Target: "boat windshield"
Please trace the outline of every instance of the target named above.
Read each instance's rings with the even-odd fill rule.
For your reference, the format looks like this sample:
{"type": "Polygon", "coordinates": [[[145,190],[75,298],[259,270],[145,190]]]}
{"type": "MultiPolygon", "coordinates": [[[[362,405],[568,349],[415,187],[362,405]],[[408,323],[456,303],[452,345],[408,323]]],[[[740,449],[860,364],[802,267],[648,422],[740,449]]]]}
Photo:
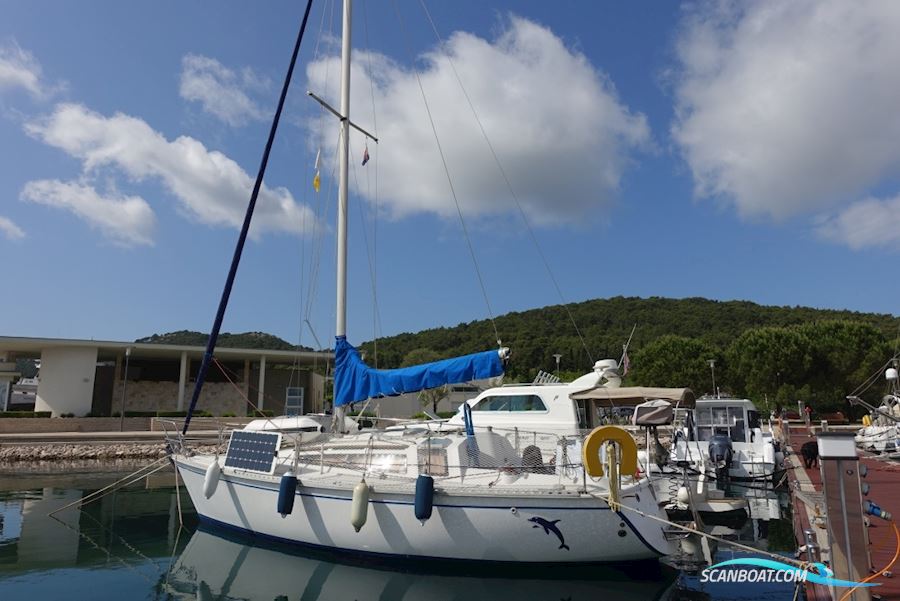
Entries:
{"type": "Polygon", "coordinates": [[[472,411],[505,411],[512,412],[535,411],[546,411],[546,407],[540,397],[536,395],[526,394],[519,395],[507,395],[489,396],[482,399],[472,407],[472,411]]]}
{"type": "Polygon", "coordinates": [[[743,406],[716,406],[698,407],[696,411],[696,421],[697,439],[701,441],[709,440],[713,435],[725,435],[735,442],[746,442],[746,427],[743,406]]]}

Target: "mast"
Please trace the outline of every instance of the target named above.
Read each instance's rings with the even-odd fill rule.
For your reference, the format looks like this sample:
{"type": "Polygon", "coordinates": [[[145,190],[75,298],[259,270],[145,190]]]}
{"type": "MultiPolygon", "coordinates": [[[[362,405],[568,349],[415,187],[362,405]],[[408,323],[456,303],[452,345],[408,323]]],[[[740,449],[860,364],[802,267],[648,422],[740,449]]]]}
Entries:
{"type": "MultiPolygon", "coordinates": [[[[341,84],[339,154],[339,174],[337,224],[336,275],[336,325],[335,332],[336,338],[346,337],[347,256],[348,189],[349,179],[349,164],[350,90],[351,42],[351,28],[352,4],[351,0],[343,0],[341,84]]],[[[346,412],[346,406],[333,407],[332,430],[341,435],[345,430],[344,419],[346,412]]],[[[332,389],[336,392],[338,383],[335,379],[332,389]]]]}
{"type": "Polygon", "coordinates": [[[337,217],[336,298],[336,337],[346,336],[347,259],[347,243],[349,160],[350,92],[351,40],[351,0],[344,0],[343,11],[341,90],[340,116],[341,120],[339,146],[339,193],[337,217]]]}

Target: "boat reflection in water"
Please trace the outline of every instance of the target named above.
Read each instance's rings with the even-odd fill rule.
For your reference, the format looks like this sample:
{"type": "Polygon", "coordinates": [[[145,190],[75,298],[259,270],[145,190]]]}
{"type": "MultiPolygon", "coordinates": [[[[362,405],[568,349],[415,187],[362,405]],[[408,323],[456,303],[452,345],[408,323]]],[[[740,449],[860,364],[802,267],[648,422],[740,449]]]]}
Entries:
{"type": "Polygon", "coordinates": [[[533,599],[595,600],[601,596],[613,599],[669,599],[678,572],[654,561],[619,567],[605,565],[570,567],[559,566],[518,568],[503,571],[493,568],[453,564],[458,567],[425,568],[421,571],[391,563],[390,567],[374,564],[350,565],[343,556],[299,554],[291,547],[255,546],[252,540],[223,531],[202,526],[198,529],[161,583],[162,587],[172,598],[210,600],[357,600],[423,601],[533,599]]]}

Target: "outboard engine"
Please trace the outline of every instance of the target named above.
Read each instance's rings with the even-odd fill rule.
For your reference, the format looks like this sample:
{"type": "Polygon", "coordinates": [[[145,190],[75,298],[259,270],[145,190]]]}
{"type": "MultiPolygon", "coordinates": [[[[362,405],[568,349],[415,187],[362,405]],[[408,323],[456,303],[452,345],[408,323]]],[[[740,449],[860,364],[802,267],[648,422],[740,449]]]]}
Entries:
{"type": "Polygon", "coordinates": [[[655,464],[662,470],[669,460],[669,453],[659,440],[658,432],[656,427],[652,427],[653,443],[653,454],[651,455],[655,464]]]}
{"type": "Polygon", "coordinates": [[[708,440],[708,452],[710,460],[715,467],[717,479],[721,481],[727,479],[728,474],[728,470],[731,465],[733,457],[733,451],[732,442],[728,436],[724,435],[715,435],[708,440]]]}

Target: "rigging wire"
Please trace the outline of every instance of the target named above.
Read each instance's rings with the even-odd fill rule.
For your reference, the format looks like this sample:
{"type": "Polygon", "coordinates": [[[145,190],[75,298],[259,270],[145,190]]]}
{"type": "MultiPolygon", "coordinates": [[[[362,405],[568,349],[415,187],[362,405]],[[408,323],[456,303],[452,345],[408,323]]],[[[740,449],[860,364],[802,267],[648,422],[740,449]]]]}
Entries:
{"type": "MultiPolygon", "coordinates": [[[[369,239],[366,226],[366,212],[363,202],[356,202],[359,214],[369,270],[370,280],[373,298],[373,331],[379,319],[376,290],[374,248],[370,248],[369,239]]],[[[353,168],[353,176],[358,189],[360,187],[357,167],[354,163],[353,168]]],[[[377,354],[374,365],[377,369],[377,354]]],[[[375,334],[377,345],[377,331],[375,334]]]]}
{"type": "MultiPolygon", "coordinates": [[[[330,180],[324,195],[317,192],[316,215],[317,219],[310,245],[309,281],[304,315],[301,323],[309,324],[319,281],[318,275],[324,243],[324,225],[327,221],[330,204],[327,199],[332,198],[333,186],[333,176],[330,180]]],[[[317,62],[320,55],[320,46],[326,34],[325,29],[326,16],[329,16],[327,35],[329,40],[333,38],[335,2],[328,2],[323,6],[323,10],[313,55],[313,63],[317,62]]],[[[325,109],[320,106],[316,129],[320,134],[325,131],[325,109]]],[[[331,62],[327,59],[324,63],[324,85],[326,94],[330,83],[331,62]]],[[[319,151],[321,151],[321,134],[320,136],[319,151]]],[[[332,176],[334,171],[334,164],[332,164],[332,176]]],[[[311,329],[312,336],[317,339],[311,329]]]]}
{"type": "Polygon", "coordinates": [[[861,384],[852,392],[847,396],[858,396],[863,394],[877,382],[879,378],[886,368],[891,366],[892,362],[898,358],[898,354],[896,354],[879,367],[861,384]]]}
{"type": "MultiPolygon", "coordinates": [[[[577,324],[547,259],[540,245],[530,222],[500,160],[470,97],[463,83],[449,52],[443,53],[451,67],[458,84],[477,123],[481,133],[523,221],[530,237],[556,291],[582,345],[591,363],[595,363],[593,357],[577,324]]],[[[424,0],[419,1],[442,50],[444,49],[445,43],[437,28],[427,7],[424,0]]]]}
{"type": "MultiPolygon", "coordinates": [[[[423,101],[424,107],[428,117],[431,128],[454,202],[466,243],[473,263],[476,274],[487,309],[489,317],[498,345],[502,347],[502,344],[494,315],[474,248],[463,215],[440,139],[420,76],[419,70],[415,66],[414,60],[410,60],[423,101]]],[[[402,32],[408,55],[413,59],[407,31],[396,1],[394,0],[392,4],[402,32]]]]}
{"type": "MultiPolygon", "coordinates": [[[[316,255],[317,241],[320,237],[323,200],[317,192],[314,203],[306,203],[315,207],[313,224],[307,224],[308,215],[304,211],[300,244],[298,310],[297,347],[302,348],[304,327],[308,322],[313,303],[313,263],[319,259],[316,255]],[[304,293],[306,288],[307,258],[309,259],[308,267],[310,279],[308,292],[304,303],[304,293]],[[307,226],[312,230],[307,234],[307,226]]],[[[323,6],[315,41],[312,62],[316,62],[319,56],[319,49],[322,42],[326,18],[330,13],[329,27],[333,29],[334,2],[326,2],[323,6]]],[[[310,185],[309,170],[303,168],[304,175],[302,185],[304,199],[309,199],[309,189],[310,185]]],[[[293,368],[288,385],[294,386],[294,377],[299,371],[299,356],[294,359],[293,368]]],[[[326,90],[330,76],[330,62],[325,62],[325,82],[326,90]]],[[[324,124],[324,110],[320,108],[318,120],[319,132],[324,124]]],[[[313,370],[318,369],[318,354],[313,360],[313,370]]],[[[304,154],[304,164],[308,158],[308,154],[304,154]]],[[[317,159],[321,156],[317,152],[317,159]]]]}
{"type": "MultiPolygon", "coordinates": [[[[372,226],[372,252],[374,259],[370,269],[372,281],[373,309],[373,367],[378,368],[378,337],[382,331],[380,313],[377,294],[377,221],[379,213],[378,148],[376,143],[374,162],[374,208],[372,226]]],[[[374,79],[371,75],[374,71],[372,64],[372,52],[366,52],[368,66],[374,135],[378,138],[377,116],[374,79]]],[[[363,21],[366,48],[370,49],[367,6],[368,2],[362,2],[364,17],[363,21]]],[[[371,188],[367,176],[367,196],[373,197],[371,188]]]]}
{"type": "Polygon", "coordinates": [[[205,378],[213,355],[240,261],[258,196],[261,189],[268,161],[296,63],[313,0],[308,0],[298,35],[292,53],[290,61],[259,168],[233,255],[231,264],[210,333],[203,360],[197,374],[196,381],[188,411],[185,420],[182,434],[186,434],[194,411],[198,402],[205,378]]]}

